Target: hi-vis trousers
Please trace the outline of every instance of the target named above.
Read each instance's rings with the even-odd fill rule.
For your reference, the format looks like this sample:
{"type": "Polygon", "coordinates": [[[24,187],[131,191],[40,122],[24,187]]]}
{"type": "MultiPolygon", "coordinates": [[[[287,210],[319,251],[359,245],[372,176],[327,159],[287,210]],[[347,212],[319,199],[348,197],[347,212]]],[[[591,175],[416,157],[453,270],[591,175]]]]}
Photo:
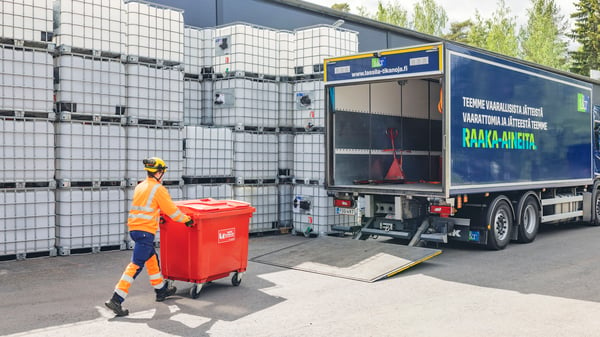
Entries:
{"type": "Polygon", "coordinates": [[[132,283],[142,270],[145,265],[151,284],[157,292],[165,286],[164,280],[160,270],[159,261],[154,246],[154,235],[150,233],[142,231],[130,231],[130,235],[135,244],[133,252],[132,262],[128,264],[115,288],[114,297],[122,303],[127,296],[132,283]]]}

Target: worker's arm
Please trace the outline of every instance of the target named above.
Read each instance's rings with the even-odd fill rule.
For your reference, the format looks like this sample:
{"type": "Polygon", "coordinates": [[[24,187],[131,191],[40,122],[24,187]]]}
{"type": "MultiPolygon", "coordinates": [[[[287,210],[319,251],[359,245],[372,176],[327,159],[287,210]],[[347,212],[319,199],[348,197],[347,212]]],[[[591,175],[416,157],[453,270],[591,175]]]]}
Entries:
{"type": "Polygon", "coordinates": [[[168,191],[165,187],[161,185],[156,192],[155,200],[156,200],[161,211],[168,216],[173,220],[177,222],[184,223],[189,227],[193,226],[193,220],[189,216],[184,213],[176,206],[172,200],[168,191]]]}

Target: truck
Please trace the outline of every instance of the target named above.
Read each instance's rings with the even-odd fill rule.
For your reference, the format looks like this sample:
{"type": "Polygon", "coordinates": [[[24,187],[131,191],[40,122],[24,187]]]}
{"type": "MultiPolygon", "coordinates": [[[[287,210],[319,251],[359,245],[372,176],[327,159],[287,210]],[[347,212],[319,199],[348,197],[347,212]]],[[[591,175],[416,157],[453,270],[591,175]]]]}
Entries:
{"type": "Polygon", "coordinates": [[[493,250],[504,249],[512,241],[527,243],[534,241],[541,224],[580,221],[600,226],[600,189],[598,145],[600,122],[600,81],[456,43],[443,41],[434,43],[325,59],[324,66],[325,107],[325,187],[333,199],[336,213],[354,216],[353,225],[331,226],[334,232],[352,234],[354,238],[364,240],[374,235],[407,240],[409,247],[427,243],[446,243],[451,240],[485,245],[493,250]]]}

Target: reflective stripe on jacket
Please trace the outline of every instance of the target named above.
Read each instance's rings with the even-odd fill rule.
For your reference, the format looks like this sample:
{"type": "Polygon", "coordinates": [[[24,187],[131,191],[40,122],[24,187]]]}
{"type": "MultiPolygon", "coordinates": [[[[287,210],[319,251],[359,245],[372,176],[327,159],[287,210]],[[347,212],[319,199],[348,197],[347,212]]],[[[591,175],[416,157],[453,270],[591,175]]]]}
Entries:
{"type": "Polygon", "coordinates": [[[160,216],[160,211],[167,215],[174,221],[184,223],[191,219],[190,217],[181,212],[173,202],[167,189],[154,178],[149,177],[135,187],[132,204],[128,216],[128,227],[130,231],[137,230],[144,231],[155,234],[158,228],[160,216]]]}

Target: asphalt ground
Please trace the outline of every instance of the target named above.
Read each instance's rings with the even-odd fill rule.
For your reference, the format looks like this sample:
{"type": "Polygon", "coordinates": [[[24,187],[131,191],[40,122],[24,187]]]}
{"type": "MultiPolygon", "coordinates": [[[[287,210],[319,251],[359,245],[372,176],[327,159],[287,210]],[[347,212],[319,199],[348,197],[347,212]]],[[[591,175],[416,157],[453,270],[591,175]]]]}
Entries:
{"type": "MultiPolygon", "coordinates": [[[[599,256],[600,228],[574,224],[545,226],[532,244],[512,244],[504,251],[490,251],[477,246],[450,244],[441,246],[441,255],[390,278],[371,283],[282,268],[250,261],[240,287],[232,286],[229,278],[217,280],[203,287],[197,300],[189,297],[190,283],[176,282],[178,294],[163,302],[156,302],[145,271],[138,277],[124,306],[132,312],[126,317],[116,317],[102,305],[111,295],[114,286],[131,256],[131,250],[0,262],[0,335],[7,336],[358,336],[600,336],[600,260],[599,256]]],[[[321,240],[289,235],[251,237],[249,244],[249,259],[307,240],[321,240]]],[[[395,241],[379,239],[381,244],[399,244],[395,241]]]]}

